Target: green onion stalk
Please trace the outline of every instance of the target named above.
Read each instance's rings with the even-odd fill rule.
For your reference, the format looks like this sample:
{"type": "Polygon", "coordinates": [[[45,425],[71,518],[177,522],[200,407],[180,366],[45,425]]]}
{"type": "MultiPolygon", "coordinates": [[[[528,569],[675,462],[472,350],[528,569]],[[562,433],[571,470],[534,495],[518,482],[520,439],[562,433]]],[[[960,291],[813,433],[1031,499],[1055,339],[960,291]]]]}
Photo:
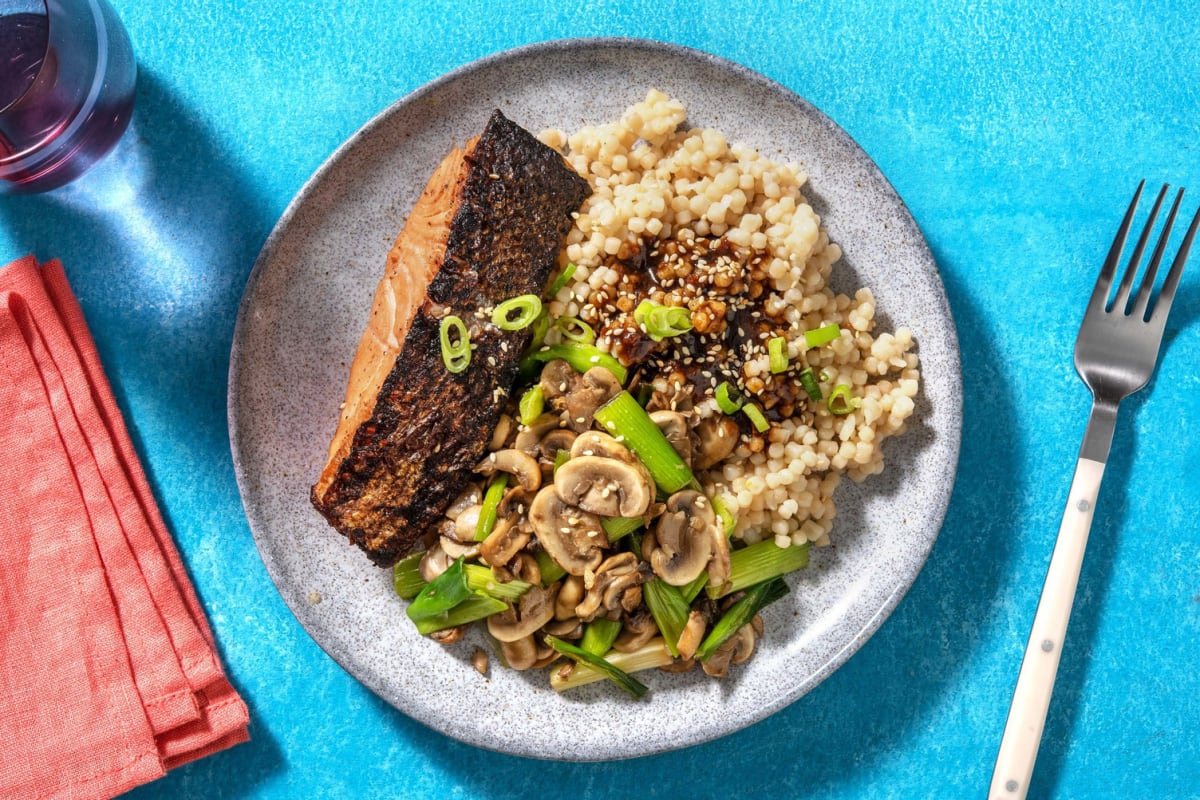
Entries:
{"type": "Polygon", "coordinates": [[[716,599],[806,567],[809,562],[809,548],[807,543],[780,548],[773,539],[766,539],[733,551],[730,555],[730,577],[722,586],[709,586],[706,590],[710,597],[716,599]]]}
{"type": "Polygon", "coordinates": [[[608,619],[603,617],[598,617],[585,626],[579,646],[584,650],[594,655],[603,657],[608,653],[620,632],[622,627],[621,621],[608,619]]]}
{"type": "Polygon", "coordinates": [[[744,596],[731,606],[726,612],[714,625],[695,653],[695,657],[701,661],[706,661],[732,636],[766,606],[790,592],[785,582],[778,577],[749,588],[744,596]]]}
{"type": "Polygon", "coordinates": [[[490,482],[484,495],[474,537],[476,541],[484,541],[491,533],[497,520],[498,506],[502,499],[508,482],[508,473],[499,472],[490,482]]]}
{"type": "Polygon", "coordinates": [[[632,677],[625,671],[611,661],[553,636],[545,636],[545,643],[556,651],[571,658],[577,662],[576,671],[585,666],[597,671],[629,693],[636,699],[640,699],[647,692],[647,687],[632,677]]]}
{"type": "Polygon", "coordinates": [[[663,637],[666,647],[672,656],[678,656],[677,642],[687,622],[690,611],[689,605],[679,588],[666,583],[657,577],[642,585],[643,597],[663,637]]]}
{"type": "Polygon", "coordinates": [[[647,413],[627,391],[622,391],[593,414],[609,434],[617,438],[639,458],[650,473],[658,489],[668,494],[676,492],[689,484],[693,479],[692,472],[647,413]]]}

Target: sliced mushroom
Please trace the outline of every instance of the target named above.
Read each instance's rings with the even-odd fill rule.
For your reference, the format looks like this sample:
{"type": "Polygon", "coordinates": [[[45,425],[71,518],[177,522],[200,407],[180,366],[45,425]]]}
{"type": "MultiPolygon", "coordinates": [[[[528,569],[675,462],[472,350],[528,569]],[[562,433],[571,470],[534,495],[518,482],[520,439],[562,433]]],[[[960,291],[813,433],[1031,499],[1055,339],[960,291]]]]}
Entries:
{"type": "Polygon", "coordinates": [[[474,483],[470,483],[450,505],[445,512],[445,516],[452,520],[456,520],[459,515],[465,510],[473,506],[481,504],[482,500],[482,492],[479,486],[474,483]]]}
{"type": "Polygon", "coordinates": [[[521,550],[527,545],[532,537],[532,532],[512,517],[498,519],[491,533],[479,546],[478,553],[488,565],[493,567],[507,564],[521,550]]]}
{"type": "Polygon", "coordinates": [[[509,642],[500,641],[500,648],[503,659],[509,668],[516,670],[527,670],[533,667],[538,659],[538,649],[532,633],[509,642]]]}
{"type": "MultiPolygon", "coordinates": [[[[641,585],[647,577],[639,568],[639,561],[633,553],[625,552],[610,557],[601,563],[595,571],[593,578],[582,601],[576,606],[575,613],[582,621],[590,621],[606,612],[621,612],[627,603],[630,608],[637,606],[641,600],[641,585]],[[636,592],[636,599],[632,602],[626,601],[623,596],[629,592],[636,592]]],[[[585,587],[588,580],[585,576],[585,587]]]]}
{"type": "Polygon", "coordinates": [[[630,450],[613,436],[600,431],[588,431],[576,436],[570,449],[571,457],[594,456],[610,458],[627,463],[640,463],[630,450]]]}
{"type": "Polygon", "coordinates": [[[528,636],[551,620],[554,616],[555,600],[560,584],[556,583],[545,589],[534,585],[523,594],[517,604],[504,611],[487,618],[487,627],[492,636],[500,642],[513,642],[528,636]]]}
{"type": "Polygon", "coordinates": [[[563,580],[556,602],[555,619],[561,621],[575,619],[575,606],[583,599],[584,591],[584,582],[581,576],[570,575],[563,580]]]}
{"type": "Polygon", "coordinates": [[[624,616],[622,628],[613,645],[613,649],[622,652],[632,652],[637,650],[659,633],[657,626],[651,614],[644,606],[640,606],[624,616]]]}
{"type": "Polygon", "coordinates": [[[451,537],[444,536],[439,538],[439,545],[451,562],[460,557],[468,559],[478,556],[480,552],[480,545],[477,541],[470,544],[464,544],[451,537]]]}
{"type": "Polygon", "coordinates": [[[681,658],[686,659],[691,659],[702,641],[706,630],[708,621],[704,614],[698,610],[692,610],[682,631],[676,646],[681,658]]]}
{"type": "Polygon", "coordinates": [[[567,418],[567,426],[578,432],[586,431],[591,427],[596,410],[617,395],[622,389],[621,384],[609,369],[602,367],[591,367],[568,392],[563,399],[562,405],[563,411],[567,418]]]}
{"type": "Polygon", "coordinates": [[[686,417],[677,411],[665,410],[659,410],[650,412],[649,416],[684,462],[690,466],[692,462],[692,445],[689,426],[686,417]]]}
{"type": "Polygon", "coordinates": [[[439,643],[447,645],[459,641],[465,634],[470,625],[461,625],[459,626],[445,629],[427,634],[430,639],[439,643]]]}
{"type": "Polygon", "coordinates": [[[577,456],[564,463],[555,475],[554,488],[561,500],[565,503],[602,516],[638,517],[644,514],[655,495],[655,485],[648,471],[643,465],[601,456],[577,456]]]}
{"type": "Polygon", "coordinates": [[[724,542],[723,534],[718,528],[715,514],[704,495],[693,490],[682,490],[668,498],[666,510],[643,540],[643,553],[653,569],[666,583],[676,586],[683,586],[696,579],[707,567],[716,547],[717,536],[724,542]]]}
{"type": "Polygon", "coordinates": [[[693,658],[676,660],[671,663],[658,668],[661,672],[676,673],[684,673],[693,669],[696,663],[693,658]]]}
{"type": "Polygon", "coordinates": [[[728,673],[728,669],[731,663],[741,663],[748,659],[752,653],[754,645],[754,634],[751,624],[744,625],[732,636],[717,649],[702,665],[706,674],[715,677],[725,677],[728,673]]]}
{"type": "Polygon", "coordinates": [[[553,401],[564,396],[573,389],[582,377],[568,362],[562,359],[554,359],[547,362],[542,369],[540,380],[540,385],[545,401],[553,401]]]}
{"type": "Polygon", "coordinates": [[[488,654],[481,647],[476,647],[473,652],[470,661],[471,664],[479,674],[486,675],[489,664],[488,654]]]}
{"type": "Polygon", "coordinates": [[[574,617],[564,620],[554,620],[544,626],[543,630],[548,634],[564,639],[573,640],[578,639],[582,636],[583,630],[583,623],[578,619],[574,617]]]}
{"type": "Polygon", "coordinates": [[[443,573],[454,561],[441,547],[440,537],[425,553],[419,563],[418,570],[421,577],[425,582],[430,582],[443,573]]]}
{"type": "Polygon", "coordinates": [[[520,552],[510,562],[512,578],[534,584],[541,584],[541,570],[536,558],[527,552],[520,552]]]}
{"type": "Polygon", "coordinates": [[[603,559],[602,548],[608,546],[608,539],[596,515],[568,505],[559,496],[554,486],[542,487],[533,500],[528,511],[529,521],[542,547],[555,563],[572,575],[583,575],[585,571],[596,568],[603,559]]]}
{"type": "Polygon", "coordinates": [[[517,435],[513,443],[514,448],[532,455],[537,453],[542,438],[549,432],[559,428],[559,414],[548,412],[541,415],[529,426],[523,426],[521,431],[517,435]]]}
{"type": "Polygon", "coordinates": [[[521,488],[531,492],[537,490],[541,485],[541,470],[536,460],[528,453],[516,448],[510,448],[491,453],[474,468],[476,472],[486,475],[491,475],[498,471],[502,471],[513,475],[519,480],[521,488]]]}
{"type": "Polygon", "coordinates": [[[494,429],[489,449],[494,451],[499,450],[505,447],[515,432],[517,427],[513,418],[506,414],[501,414],[498,420],[496,428],[494,429]]]}
{"type": "Polygon", "coordinates": [[[467,543],[475,541],[475,537],[482,508],[482,504],[476,504],[463,509],[454,520],[451,536],[460,542],[467,543]]]}
{"type": "Polygon", "coordinates": [[[729,416],[722,415],[703,418],[695,428],[695,439],[693,451],[693,468],[698,470],[709,469],[732,453],[739,439],[739,431],[736,423],[729,416]]]}
{"type": "Polygon", "coordinates": [[[544,436],[539,444],[539,450],[541,457],[553,463],[559,450],[570,452],[573,444],[577,437],[575,432],[567,429],[559,428],[549,432],[544,436]]]}

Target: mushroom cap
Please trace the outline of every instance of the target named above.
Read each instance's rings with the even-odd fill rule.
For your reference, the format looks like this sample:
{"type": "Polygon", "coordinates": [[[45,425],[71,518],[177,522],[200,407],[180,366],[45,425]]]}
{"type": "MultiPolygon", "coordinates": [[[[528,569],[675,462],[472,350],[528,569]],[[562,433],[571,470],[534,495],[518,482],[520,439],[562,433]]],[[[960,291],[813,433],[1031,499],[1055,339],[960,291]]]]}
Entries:
{"type": "Polygon", "coordinates": [[[502,471],[513,475],[519,480],[521,488],[531,492],[537,490],[541,485],[541,470],[535,458],[528,453],[516,448],[509,448],[491,453],[474,468],[476,472],[487,475],[493,474],[497,471],[502,471]]]}
{"type": "Polygon", "coordinates": [[[576,616],[585,621],[590,621],[603,612],[612,612],[616,613],[636,607],[641,600],[641,591],[640,586],[646,578],[639,568],[639,561],[632,552],[624,552],[606,558],[596,569],[584,597],[575,610],[576,616]],[[629,609],[625,607],[625,595],[630,592],[636,592],[636,599],[628,603],[629,609]]]}
{"type": "Polygon", "coordinates": [[[716,547],[717,536],[724,540],[723,533],[718,530],[716,516],[708,500],[699,492],[685,489],[675,493],[668,499],[665,512],[658,519],[652,532],[647,534],[643,540],[643,552],[653,569],[666,583],[676,586],[683,586],[696,579],[707,567],[716,547]]]}
{"type": "Polygon", "coordinates": [[[693,449],[693,468],[700,470],[709,469],[732,453],[738,442],[740,434],[736,422],[728,416],[720,415],[704,418],[698,423],[695,430],[695,445],[693,449]]]}
{"type": "Polygon", "coordinates": [[[554,486],[545,486],[537,493],[529,507],[528,517],[542,547],[555,563],[572,575],[583,575],[586,571],[595,569],[603,559],[602,548],[608,546],[608,539],[596,515],[571,506],[561,500],[554,486]]]}
{"type": "Polygon", "coordinates": [[[570,454],[572,458],[587,456],[595,456],[611,458],[627,463],[640,463],[632,451],[614,437],[604,432],[592,430],[577,435],[570,448],[570,454]]]}
{"type": "Polygon", "coordinates": [[[526,546],[532,537],[532,532],[512,517],[499,519],[489,536],[478,546],[478,553],[489,566],[500,566],[508,563],[526,546]]]}
{"type": "Polygon", "coordinates": [[[648,413],[650,418],[664,435],[668,442],[681,458],[690,466],[692,459],[692,444],[689,425],[686,416],[676,411],[662,409],[648,413]]]}
{"type": "Polygon", "coordinates": [[[612,517],[638,517],[645,513],[655,494],[654,482],[643,465],[602,456],[575,456],[560,467],[554,478],[554,489],[563,502],[598,515],[612,517]]]}
{"type": "Polygon", "coordinates": [[[530,426],[522,426],[513,443],[514,448],[530,454],[536,454],[541,440],[547,433],[559,427],[560,420],[558,414],[546,412],[535,419],[530,426]]]}
{"type": "Polygon", "coordinates": [[[516,605],[511,605],[507,610],[493,615],[487,618],[487,626],[490,634],[499,642],[513,642],[532,634],[548,622],[554,617],[555,601],[560,584],[556,583],[547,588],[532,586],[521,597],[516,605]]]}

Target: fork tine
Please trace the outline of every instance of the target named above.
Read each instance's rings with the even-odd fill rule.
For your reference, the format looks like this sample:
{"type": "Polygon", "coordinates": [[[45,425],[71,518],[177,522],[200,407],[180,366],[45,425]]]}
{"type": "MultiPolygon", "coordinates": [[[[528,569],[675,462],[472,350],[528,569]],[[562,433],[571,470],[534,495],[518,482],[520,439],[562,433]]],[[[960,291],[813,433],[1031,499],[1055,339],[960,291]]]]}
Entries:
{"type": "Polygon", "coordinates": [[[1127,303],[1133,280],[1136,275],[1146,245],[1149,239],[1168,187],[1164,184],[1150,212],[1140,237],[1123,274],[1116,293],[1110,306],[1109,310],[1120,310],[1123,314],[1127,309],[1127,303]]]}
{"type": "Polygon", "coordinates": [[[1169,312],[1171,305],[1194,239],[1200,226],[1200,208],[1192,221],[1150,314],[1150,320],[1163,324],[1169,312]]]}
{"type": "Polygon", "coordinates": [[[1136,209],[1145,183],[1144,179],[1139,183],[1098,277],[1088,304],[1088,311],[1104,310],[1116,267],[1119,262],[1136,209]]]}
{"type": "Polygon", "coordinates": [[[1158,269],[1167,244],[1169,240],[1172,227],[1184,193],[1184,189],[1180,188],[1160,234],[1154,253],[1142,279],[1136,294],[1131,303],[1128,313],[1146,320],[1146,311],[1158,269]]]}

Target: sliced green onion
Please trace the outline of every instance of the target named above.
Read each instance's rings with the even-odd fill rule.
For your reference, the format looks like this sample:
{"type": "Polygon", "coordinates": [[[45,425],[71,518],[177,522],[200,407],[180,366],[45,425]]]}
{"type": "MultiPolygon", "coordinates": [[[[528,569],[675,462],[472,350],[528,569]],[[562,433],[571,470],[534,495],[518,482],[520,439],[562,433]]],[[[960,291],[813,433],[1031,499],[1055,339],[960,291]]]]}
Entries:
{"type": "Polygon", "coordinates": [[[706,661],[732,636],[766,606],[786,595],[789,591],[786,583],[779,577],[750,587],[744,596],[740,599],[716,622],[707,636],[696,651],[695,656],[699,661],[706,661]]]}
{"type": "Polygon", "coordinates": [[[822,400],[822,392],[811,367],[807,367],[799,373],[799,380],[804,390],[813,401],[818,401],[822,400]]]}
{"type": "Polygon", "coordinates": [[[464,570],[468,585],[475,593],[481,593],[493,598],[511,602],[520,598],[533,585],[525,581],[517,580],[505,582],[498,581],[490,568],[475,564],[464,564],[464,570]]]}
{"type": "MultiPolygon", "coordinates": [[[[606,660],[609,665],[628,673],[663,667],[671,664],[674,660],[666,648],[662,638],[655,637],[637,650],[627,653],[615,651],[609,653],[606,660]]],[[[609,676],[605,673],[585,663],[578,663],[568,676],[562,678],[558,669],[551,669],[550,686],[557,691],[561,691],[601,680],[609,676]]]]}
{"type": "Polygon", "coordinates": [[[544,363],[556,359],[565,359],[576,372],[583,373],[594,366],[601,366],[610,370],[622,385],[627,377],[627,369],[617,359],[592,345],[572,342],[567,342],[557,345],[545,346],[530,355],[531,360],[544,363]]]}
{"type": "Polygon", "coordinates": [[[766,432],[770,427],[769,423],[759,408],[754,403],[748,403],[742,406],[741,410],[750,420],[755,429],[759,432],[766,432]]]}
{"type": "Polygon", "coordinates": [[[623,391],[595,411],[594,416],[610,434],[616,437],[640,459],[650,473],[658,489],[669,494],[677,491],[687,485],[693,478],[692,472],[647,413],[627,391],[623,391]]]}
{"type": "Polygon", "coordinates": [[[644,524],[643,519],[639,517],[606,517],[601,519],[601,524],[605,531],[610,542],[614,542],[631,533],[641,528],[644,524]]]}
{"type": "Polygon", "coordinates": [[[424,635],[455,627],[486,618],[507,609],[509,604],[504,601],[481,594],[472,593],[465,600],[445,613],[420,620],[415,623],[418,633],[424,635]]]}
{"type": "Polygon", "coordinates": [[[664,638],[665,643],[672,656],[678,656],[677,643],[687,621],[690,610],[688,601],[684,597],[679,588],[666,583],[657,577],[642,585],[643,598],[664,638]]]}
{"type": "Polygon", "coordinates": [[[426,584],[419,571],[420,562],[426,553],[422,551],[414,553],[395,564],[393,570],[393,585],[395,593],[402,599],[409,600],[416,596],[424,588],[426,584]]]}
{"type": "Polygon", "coordinates": [[[528,426],[533,425],[536,420],[542,413],[544,409],[544,393],[540,384],[536,384],[526,391],[520,399],[518,409],[521,424],[528,426]]]}
{"type": "Polygon", "coordinates": [[[546,587],[563,577],[566,573],[565,569],[555,562],[551,556],[543,550],[539,550],[534,556],[538,563],[542,586],[546,587]]]}
{"type": "Polygon", "coordinates": [[[722,522],[723,526],[723,532],[727,537],[731,535],[736,526],[736,517],[732,510],[721,495],[714,495],[710,501],[714,511],[722,522]]]}
{"type": "Polygon", "coordinates": [[[789,365],[787,349],[787,341],[785,337],[774,337],[768,341],[768,352],[770,373],[777,374],[786,371],[789,365]]]}
{"type": "Polygon", "coordinates": [[[838,384],[831,392],[826,402],[828,410],[835,415],[846,415],[861,406],[861,400],[852,395],[852,387],[846,384],[838,384]]]}
{"type": "Polygon", "coordinates": [[[636,699],[640,699],[648,690],[646,686],[606,659],[548,634],[545,638],[545,642],[556,651],[573,659],[581,666],[585,664],[601,672],[609,679],[625,690],[636,699]]]}
{"type": "Polygon", "coordinates": [[[465,370],[471,361],[471,354],[469,333],[465,324],[461,318],[455,315],[448,315],[441,320],[439,334],[442,358],[447,369],[453,373],[459,373],[465,370]],[[455,335],[453,342],[451,336],[451,330],[455,335]]]}
{"type": "Polygon", "coordinates": [[[556,473],[559,468],[568,461],[570,460],[570,453],[568,450],[558,449],[555,454],[555,458],[553,468],[553,472],[556,473]]]}
{"type": "Polygon", "coordinates": [[[700,573],[691,583],[679,588],[684,600],[690,605],[691,603],[708,584],[709,578],[707,571],[700,573]]]}
{"type": "Polygon", "coordinates": [[[715,398],[719,407],[723,413],[730,414],[736,413],[742,406],[743,400],[737,389],[727,381],[724,381],[716,387],[715,394],[715,398]]]}
{"type": "Polygon", "coordinates": [[[500,471],[490,482],[484,495],[475,533],[475,541],[483,541],[491,534],[496,522],[498,505],[503,497],[508,481],[508,474],[500,471]]]}
{"type": "Polygon", "coordinates": [[[804,335],[807,347],[812,348],[818,347],[833,342],[839,338],[841,332],[839,327],[835,324],[829,324],[819,328],[805,331],[804,335]]]}
{"type": "Polygon", "coordinates": [[[553,324],[561,333],[564,338],[570,341],[586,344],[594,342],[596,335],[594,329],[585,322],[576,317],[563,316],[556,319],[553,324]]]}
{"type": "Polygon", "coordinates": [[[612,620],[602,617],[598,617],[585,626],[579,646],[584,650],[594,655],[603,657],[610,650],[622,627],[622,623],[618,620],[612,620]]]}
{"type": "Polygon", "coordinates": [[[686,333],[693,328],[690,312],[686,308],[660,305],[649,300],[643,300],[635,310],[634,315],[635,322],[642,326],[652,340],[657,341],[686,333]]]}
{"type": "Polygon", "coordinates": [[[409,618],[416,623],[443,615],[473,594],[467,581],[461,556],[440,575],[424,587],[408,607],[406,612],[409,618]]]}
{"type": "Polygon", "coordinates": [[[523,330],[534,322],[542,312],[542,301],[537,295],[527,294],[511,298],[500,303],[493,310],[492,323],[502,330],[512,331],[523,330]]]}
{"type": "Polygon", "coordinates": [[[730,555],[730,578],[724,585],[708,587],[707,592],[711,598],[715,599],[806,567],[809,562],[809,547],[807,543],[779,548],[772,537],[733,551],[730,555]]]}
{"type": "Polygon", "coordinates": [[[563,287],[564,288],[577,270],[577,266],[573,263],[568,263],[563,270],[554,280],[547,291],[546,296],[553,299],[563,287]]]}

